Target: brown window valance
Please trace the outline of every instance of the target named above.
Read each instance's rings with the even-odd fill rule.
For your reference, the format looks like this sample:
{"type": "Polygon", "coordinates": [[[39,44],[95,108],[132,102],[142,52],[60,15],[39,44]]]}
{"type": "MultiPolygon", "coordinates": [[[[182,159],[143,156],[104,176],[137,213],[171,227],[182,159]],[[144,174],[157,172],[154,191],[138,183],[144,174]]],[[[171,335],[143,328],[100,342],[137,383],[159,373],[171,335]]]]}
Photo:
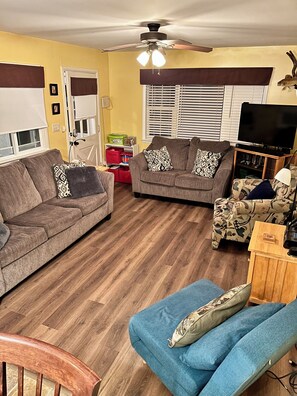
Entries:
{"type": "Polygon", "coordinates": [[[241,68],[193,68],[161,69],[160,71],[149,69],[140,69],[140,84],[145,85],[189,85],[193,84],[202,85],[268,85],[270,80],[273,68],[271,67],[264,67],[254,68],[245,67],[241,68]]]}
{"type": "Polygon", "coordinates": [[[0,63],[0,87],[23,88],[44,88],[44,68],[40,66],[33,66],[12,64],[0,63]]]}
{"type": "Polygon", "coordinates": [[[97,79],[95,78],[83,78],[71,77],[71,95],[73,96],[92,95],[96,95],[97,93],[97,79]]]}

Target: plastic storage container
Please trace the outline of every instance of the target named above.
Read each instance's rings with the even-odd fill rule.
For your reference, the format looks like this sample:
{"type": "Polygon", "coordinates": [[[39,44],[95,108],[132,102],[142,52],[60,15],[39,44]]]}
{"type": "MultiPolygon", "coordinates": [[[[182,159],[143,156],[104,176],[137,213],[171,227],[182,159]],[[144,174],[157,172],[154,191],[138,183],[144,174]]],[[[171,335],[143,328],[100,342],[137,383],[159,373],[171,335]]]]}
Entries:
{"type": "Polygon", "coordinates": [[[107,148],[106,151],[106,162],[110,164],[118,164],[122,161],[121,160],[122,149],[114,148],[107,148]]]}
{"type": "Polygon", "coordinates": [[[121,155],[121,162],[125,164],[128,164],[131,157],[132,159],[133,155],[133,154],[129,152],[122,152],[121,155]]]}
{"type": "Polygon", "coordinates": [[[130,171],[128,167],[120,167],[118,171],[118,175],[119,179],[118,181],[123,183],[127,183],[131,184],[132,182],[131,175],[130,171]]]}
{"type": "Polygon", "coordinates": [[[108,169],[108,172],[110,172],[114,174],[114,182],[118,182],[120,181],[119,178],[119,167],[112,167],[108,169]]]}
{"type": "Polygon", "coordinates": [[[127,135],[125,134],[109,134],[108,137],[108,143],[115,144],[124,145],[124,141],[127,137],[127,135]]]}

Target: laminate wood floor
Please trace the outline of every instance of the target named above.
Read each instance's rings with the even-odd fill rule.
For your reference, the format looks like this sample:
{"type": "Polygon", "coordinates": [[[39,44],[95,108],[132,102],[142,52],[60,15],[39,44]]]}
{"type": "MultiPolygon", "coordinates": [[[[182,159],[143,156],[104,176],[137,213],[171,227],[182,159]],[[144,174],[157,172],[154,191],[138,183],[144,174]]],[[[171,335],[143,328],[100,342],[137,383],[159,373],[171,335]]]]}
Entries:
{"type": "MultiPolygon", "coordinates": [[[[0,308],[0,331],[22,334],[43,340],[65,349],[85,362],[103,378],[100,395],[150,396],[169,395],[168,391],[134,351],[130,344],[127,330],[129,318],[135,313],[160,299],[201,278],[210,279],[225,289],[246,282],[248,259],[247,245],[224,241],[218,251],[212,251],[210,238],[212,219],[212,208],[206,205],[190,204],[160,199],[134,198],[131,193],[131,186],[116,184],[115,189],[115,208],[110,221],[103,222],[40,270],[14,289],[3,298],[0,308]]],[[[244,396],[265,395],[279,396],[288,394],[277,382],[264,376],[246,392],[244,396]]],[[[282,373],[290,370],[286,359],[280,364],[282,373]]]]}

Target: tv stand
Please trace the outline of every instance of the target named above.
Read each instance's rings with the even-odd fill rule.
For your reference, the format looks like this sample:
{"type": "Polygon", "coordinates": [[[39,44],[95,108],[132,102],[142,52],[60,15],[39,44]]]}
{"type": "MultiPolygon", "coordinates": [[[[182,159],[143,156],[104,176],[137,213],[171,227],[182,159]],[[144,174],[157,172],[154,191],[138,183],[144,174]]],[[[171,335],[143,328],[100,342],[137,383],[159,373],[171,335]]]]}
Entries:
{"type": "MultiPolygon", "coordinates": [[[[249,178],[272,179],[279,170],[284,167],[287,162],[292,156],[292,154],[285,154],[283,153],[280,155],[268,153],[261,151],[254,150],[255,147],[251,146],[240,145],[241,147],[237,146],[234,151],[233,174],[233,178],[249,178]],[[243,146],[246,148],[240,148],[243,146]]],[[[259,150],[262,147],[256,146],[259,150]]]]}
{"type": "Polygon", "coordinates": [[[288,154],[290,154],[290,149],[283,148],[279,147],[267,146],[249,145],[241,144],[236,144],[236,147],[239,148],[246,150],[251,150],[249,151],[257,152],[274,155],[275,156],[282,156],[288,154]]]}

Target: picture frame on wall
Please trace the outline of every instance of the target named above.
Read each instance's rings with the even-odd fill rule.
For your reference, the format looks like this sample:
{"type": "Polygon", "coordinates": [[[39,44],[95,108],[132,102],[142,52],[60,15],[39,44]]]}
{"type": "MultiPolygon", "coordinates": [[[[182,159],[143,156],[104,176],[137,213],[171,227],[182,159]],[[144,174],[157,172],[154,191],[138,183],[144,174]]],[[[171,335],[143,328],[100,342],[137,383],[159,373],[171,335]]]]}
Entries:
{"type": "Polygon", "coordinates": [[[50,95],[53,96],[57,96],[58,94],[58,84],[51,83],[50,85],[49,83],[50,91],[50,95]]]}
{"type": "Polygon", "coordinates": [[[60,103],[53,103],[52,106],[52,114],[55,115],[60,114],[60,103]]]}

